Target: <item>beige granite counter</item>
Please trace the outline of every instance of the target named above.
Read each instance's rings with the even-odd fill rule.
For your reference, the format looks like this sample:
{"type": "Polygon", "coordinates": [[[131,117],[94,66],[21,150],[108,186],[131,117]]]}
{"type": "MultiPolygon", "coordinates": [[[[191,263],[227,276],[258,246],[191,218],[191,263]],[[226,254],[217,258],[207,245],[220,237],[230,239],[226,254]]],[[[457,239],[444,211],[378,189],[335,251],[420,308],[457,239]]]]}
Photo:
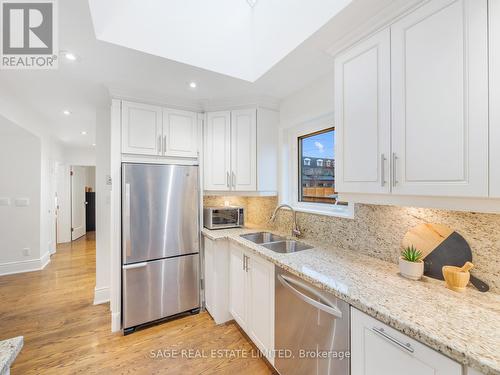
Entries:
{"type": "Polygon", "coordinates": [[[0,375],[5,375],[10,373],[10,368],[15,359],[19,353],[23,345],[23,336],[17,337],[1,341],[0,342],[0,375]]]}
{"type": "Polygon", "coordinates": [[[417,282],[408,280],[398,275],[398,265],[364,255],[351,252],[329,245],[305,241],[316,248],[295,253],[285,254],[276,253],[242,238],[240,234],[255,232],[259,229],[239,229],[215,230],[202,229],[203,234],[212,240],[227,239],[243,246],[277,265],[346,301],[353,306],[436,350],[465,365],[470,366],[488,375],[492,374],[500,375],[500,295],[492,293],[481,293],[470,287],[465,294],[459,294],[445,288],[443,282],[425,277],[417,282]]]}

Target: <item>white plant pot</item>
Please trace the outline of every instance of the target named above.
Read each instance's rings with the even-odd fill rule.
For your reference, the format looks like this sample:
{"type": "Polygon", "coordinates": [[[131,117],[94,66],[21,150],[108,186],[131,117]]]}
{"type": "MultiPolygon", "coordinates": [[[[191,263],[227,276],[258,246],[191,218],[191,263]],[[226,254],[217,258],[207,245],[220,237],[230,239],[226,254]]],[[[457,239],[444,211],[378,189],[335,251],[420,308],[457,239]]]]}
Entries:
{"type": "Polygon", "coordinates": [[[399,264],[400,272],[402,276],[412,280],[417,280],[421,279],[422,276],[424,271],[424,263],[421,259],[419,262],[410,262],[402,258],[399,259],[399,264]]]}

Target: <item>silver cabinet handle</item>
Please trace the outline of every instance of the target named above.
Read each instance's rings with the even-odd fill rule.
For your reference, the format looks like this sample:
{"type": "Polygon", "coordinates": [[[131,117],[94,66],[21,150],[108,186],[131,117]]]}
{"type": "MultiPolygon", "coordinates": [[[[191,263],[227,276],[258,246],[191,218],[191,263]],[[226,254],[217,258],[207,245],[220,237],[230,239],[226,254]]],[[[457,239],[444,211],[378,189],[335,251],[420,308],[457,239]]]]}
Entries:
{"type": "Polygon", "coordinates": [[[393,186],[396,186],[398,182],[396,173],[397,171],[396,162],[398,159],[397,155],[393,151],[392,156],[392,172],[393,186]]]}
{"type": "Polygon", "coordinates": [[[411,353],[414,353],[414,349],[412,348],[410,343],[404,343],[393,337],[387,333],[386,333],[384,329],[382,328],[372,327],[372,331],[391,342],[392,343],[405,350],[411,353]]]}
{"type": "Polygon", "coordinates": [[[165,136],[167,135],[163,136],[163,152],[165,155],[166,151],[167,147],[166,148],[167,140],[167,136],[165,136]]]}
{"type": "Polygon", "coordinates": [[[140,263],[136,263],[128,265],[124,265],[122,268],[122,269],[127,270],[131,269],[142,268],[147,266],[147,262],[142,262],[140,263]]]}
{"type": "Polygon", "coordinates": [[[130,238],[130,184],[126,182],[125,186],[125,190],[123,206],[123,231],[122,235],[123,241],[123,255],[124,259],[131,255],[130,246],[131,239],[130,238]]]}
{"type": "Polygon", "coordinates": [[[315,296],[321,299],[321,295],[307,285],[294,279],[288,277],[284,275],[278,275],[278,279],[281,284],[288,289],[303,301],[329,314],[338,318],[342,318],[342,313],[337,306],[332,306],[321,303],[307,296],[296,289],[292,285],[294,284],[299,287],[309,292],[315,296]]]}
{"type": "Polygon", "coordinates": [[[248,256],[245,256],[245,271],[248,272],[249,268],[248,266],[249,258],[248,256]]]}
{"type": "Polygon", "coordinates": [[[158,137],[158,154],[160,154],[161,156],[162,152],[162,137],[160,134],[158,137]]]}
{"type": "Polygon", "coordinates": [[[233,188],[236,188],[236,176],[233,170],[232,172],[232,177],[231,179],[233,188]]]}
{"type": "Polygon", "coordinates": [[[230,187],[230,174],[228,170],[226,173],[226,184],[229,189],[230,187]]]}
{"type": "Polygon", "coordinates": [[[381,156],[381,186],[384,187],[386,182],[385,179],[385,164],[386,158],[384,153],[382,153],[381,156]]]}

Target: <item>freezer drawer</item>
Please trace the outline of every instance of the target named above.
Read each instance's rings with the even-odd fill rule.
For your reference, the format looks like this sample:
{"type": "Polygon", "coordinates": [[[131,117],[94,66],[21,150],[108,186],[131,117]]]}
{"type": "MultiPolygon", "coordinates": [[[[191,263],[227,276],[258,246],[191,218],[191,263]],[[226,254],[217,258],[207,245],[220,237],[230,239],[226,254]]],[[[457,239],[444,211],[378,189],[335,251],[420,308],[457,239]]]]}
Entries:
{"type": "Polygon", "coordinates": [[[199,252],[199,207],[198,166],[136,164],[124,163],[122,167],[122,231],[123,237],[122,244],[123,254],[122,263],[127,264],[152,260],[199,252]]]}
{"type": "Polygon", "coordinates": [[[183,256],[128,265],[124,265],[122,269],[123,275],[123,328],[125,329],[200,307],[199,296],[199,254],[183,256]]]}

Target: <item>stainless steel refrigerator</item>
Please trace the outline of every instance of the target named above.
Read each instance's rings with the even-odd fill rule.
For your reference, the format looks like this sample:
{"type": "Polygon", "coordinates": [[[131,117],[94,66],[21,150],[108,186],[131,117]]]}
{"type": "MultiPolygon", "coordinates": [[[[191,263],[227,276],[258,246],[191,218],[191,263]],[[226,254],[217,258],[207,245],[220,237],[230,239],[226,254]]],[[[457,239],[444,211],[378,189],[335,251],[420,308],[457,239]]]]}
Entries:
{"type": "Polygon", "coordinates": [[[124,334],[133,331],[137,326],[181,313],[197,311],[200,307],[199,244],[199,207],[198,166],[122,163],[122,319],[124,334]]]}

